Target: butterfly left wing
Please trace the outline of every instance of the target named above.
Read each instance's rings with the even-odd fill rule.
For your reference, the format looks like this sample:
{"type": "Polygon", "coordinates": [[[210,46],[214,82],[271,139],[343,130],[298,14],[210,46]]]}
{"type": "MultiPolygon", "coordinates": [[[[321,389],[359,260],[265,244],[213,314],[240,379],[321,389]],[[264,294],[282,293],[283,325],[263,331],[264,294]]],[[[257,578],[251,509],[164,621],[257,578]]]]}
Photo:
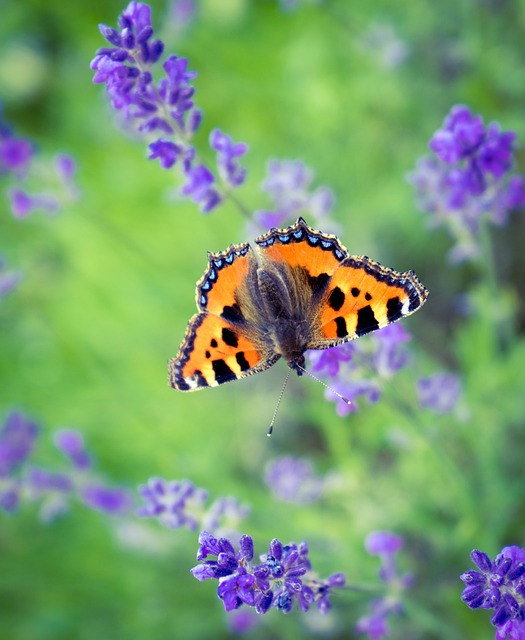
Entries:
{"type": "Polygon", "coordinates": [[[199,312],[191,318],[177,356],[169,360],[169,383],[172,388],[182,391],[191,391],[218,385],[257,373],[271,367],[280,357],[269,349],[250,322],[253,311],[249,301],[246,284],[249,279],[254,277],[257,266],[250,244],[232,245],[222,252],[208,254],[208,264],[205,272],[197,284],[196,299],[199,312]]]}
{"type": "Polygon", "coordinates": [[[192,391],[218,385],[245,377],[267,369],[277,361],[280,356],[272,353],[255,343],[234,324],[214,314],[197,313],[190,321],[177,357],[169,360],[169,381],[172,388],[182,391],[192,391]]]}
{"type": "Polygon", "coordinates": [[[428,296],[428,292],[413,271],[398,272],[383,266],[367,257],[349,256],[341,263],[329,281],[324,297],[320,305],[318,322],[313,341],[308,345],[308,349],[322,349],[342,343],[383,327],[413,313],[423,305],[428,296]]]}

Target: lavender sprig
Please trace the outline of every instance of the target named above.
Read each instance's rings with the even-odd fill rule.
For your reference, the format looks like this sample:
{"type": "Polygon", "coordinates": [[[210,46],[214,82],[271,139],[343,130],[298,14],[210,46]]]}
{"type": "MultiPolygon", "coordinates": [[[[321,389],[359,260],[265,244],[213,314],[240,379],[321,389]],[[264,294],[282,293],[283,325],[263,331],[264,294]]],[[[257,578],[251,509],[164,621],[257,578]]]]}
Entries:
{"type": "Polygon", "coordinates": [[[48,522],[67,510],[71,501],[75,498],[92,509],[111,515],[123,515],[131,511],[134,500],[132,494],[125,488],[108,485],[92,467],[91,458],[85,447],[82,435],[71,429],[61,430],[55,433],[55,444],[58,450],[65,454],[73,467],[64,471],[33,466],[31,460],[39,430],[37,424],[28,419],[20,412],[12,412],[6,418],[0,433],[0,508],[9,513],[14,513],[22,501],[39,502],[39,516],[42,521],[48,522]]]}
{"type": "Polygon", "coordinates": [[[396,566],[395,557],[403,546],[404,542],[402,538],[387,531],[376,531],[368,535],[365,542],[365,547],[369,554],[379,556],[382,562],[379,572],[379,576],[386,586],[386,592],[384,596],[373,600],[369,605],[369,613],[359,619],[356,625],[356,631],[360,633],[366,633],[371,640],[378,640],[389,635],[388,618],[393,614],[399,614],[404,610],[400,597],[403,591],[412,585],[414,577],[410,574],[400,574],[396,566]]]}
{"type": "Polygon", "coordinates": [[[246,505],[242,505],[233,497],[224,497],[216,499],[207,509],[204,504],[208,498],[208,491],[196,487],[190,480],[174,481],[169,481],[154,476],[146,484],[139,487],[139,491],[144,502],[136,512],[141,517],[157,518],[162,525],[172,529],[184,527],[193,530],[206,525],[210,531],[228,533],[234,536],[236,524],[249,515],[250,509],[246,505]]]}
{"type": "Polygon", "coordinates": [[[156,83],[153,74],[164,51],[164,42],[154,38],[150,6],[140,2],[130,2],[118,19],[119,30],[102,24],[98,26],[102,35],[111,46],[99,49],[90,66],[95,72],[93,83],[104,83],[114,109],[120,113],[124,121],[149,142],[149,159],[159,160],[162,168],[167,169],[177,166],[185,180],[180,193],[193,199],[204,213],[211,211],[221,203],[228,189],[239,186],[245,181],[246,173],[238,164],[237,159],[246,153],[248,145],[233,142],[230,137],[216,128],[210,136],[210,145],[217,153],[218,172],[225,186],[221,189],[212,171],[197,159],[196,149],[192,144],[192,139],[202,123],[202,113],[194,104],[195,89],[192,83],[197,74],[189,69],[189,63],[186,58],[175,55],[168,56],[162,66],[164,74],[156,83]]]}
{"type": "Polygon", "coordinates": [[[0,177],[4,174],[8,179],[7,194],[10,201],[11,211],[15,217],[21,219],[25,218],[35,211],[40,210],[50,214],[58,212],[71,202],[78,198],[79,191],[75,183],[76,165],[72,157],[66,154],[58,154],[51,163],[37,152],[35,144],[28,139],[15,136],[11,126],[0,119],[0,177]]]}
{"type": "Polygon", "coordinates": [[[312,190],[312,184],[314,177],[314,172],[302,162],[297,160],[272,160],[267,163],[267,174],[261,189],[268,194],[272,203],[272,209],[256,211],[254,217],[257,224],[263,228],[282,227],[287,221],[295,221],[299,215],[307,215],[309,219],[313,219],[317,226],[321,226],[326,230],[337,231],[332,224],[330,230],[330,223],[327,218],[333,206],[334,196],[330,188],[322,186],[312,190]]]}
{"type": "Polygon", "coordinates": [[[497,630],[495,640],[505,640],[509,637],[513,640],[522,640],[525,636],[525,550],[517,546],[509,546],[503,548],[493,561],[484,553],[478,550],[472,552],[471,557],[478,570],[468,570],[460,576],[465,585],[461,598],[471,609],[483,608],[495,611],[490,620],[497,630]]]}
{"type": "Polygon", "coordinates": [[[407,177],[415,188],[417,201],[421,210],[429,214],[432,227],[446,226],[456,243],[449,256],[453,262],[476,259],[480,254],[479,236],[481,226],[484,220],[500,226],[506,224],[511,210],[521,207],[525,204],[525,182],[522,176],[512,174],[514,144],[516,135],[514,131],[502,131],[498,123],[493,122],[485,126],[481,115],[476,115],[465,105],[455,105],[445,119],[443,127],[437,130],[429,145],[434,154],[420,159],[415,170],[407,177]]]}
{"type": "Polygon", "coordinates": [[[312,365],[312,372],[322,377],[334,391],[328,389],[325,394],[328,399],[336,402],[337,413],[343,417],[358,410],[357,398],[364,397],[372,404],[380,399],[382,381],[393,376],[407,364],[408,356],[404,344],[411,339],[408,333],[400,324],[390,324],[365,339],[324,350],[308,352],[308,358],[312,365]],[[351,401],[350,405],[345,402],[336,394],[340,394],[351,401]]]}
{"type": "Polygon", "coordinates": [[[0,299],[16,288],[22,277],[21,271],[16,270],[8,270],[6,265],[6,261],[0,255],[0,299]]]}
{"type": "Polygon", "coordinates": [[[323,493],[325,486],[324,480],[315,474],[312,463],[307,459],[290,456],[282,456],[269,461],[266,466],[265,477],[265,482],[277,499],[296,504],[309,504],[318,500],[323,493]]]}
{"type": "Polygon", "coordinates": [[[218,580],[218,596],[222,601],[226,611],[232,611],[244,605],[254,608],[257,613],[264,614],[274,607],[286,614],[292,610],[295,602],[302,611],[307,611],[313,603],[321,613],[327,613],[331,607],[330,597],[334,589],[345,585],[345,576],[341,573],[333,574],[325,580],[318,580],[312,572],[307,543],[283,545],[278,539],[271,540],[267,554],[260,556],[260,564],[253,564],[254,546],[252,538],[245,534],[240,537],[239,552],[235,551],[233,544],[226,538],[217,539],[204,530],[199,537],[200,547],[196,558],[201,562],[190,571],[199,580],[214,579],[218,580]]]}
{"type": "Polygon", "coordinates": [[[461,394],[461,382],[459,377],[451,373],[439,372],[430,376],[423,378],[418,381],[417,389],[420,406],[425,409],[431,410],[438,414],[451,412],[459,401],[461,394]]]}

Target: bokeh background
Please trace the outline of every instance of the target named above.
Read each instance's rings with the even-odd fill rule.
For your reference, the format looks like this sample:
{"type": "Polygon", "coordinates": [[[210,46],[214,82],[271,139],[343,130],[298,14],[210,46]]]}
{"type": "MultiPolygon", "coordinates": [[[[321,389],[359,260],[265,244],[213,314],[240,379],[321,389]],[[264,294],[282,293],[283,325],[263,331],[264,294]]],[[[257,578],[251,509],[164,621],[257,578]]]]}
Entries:
{"type": "MultiPolygon", "coordinates": [[[[198,74],[196,100],[205,117],[195,142],[206,158],[208,132],[216,126],[249,145],[247,181],[238,196],[251,211],[269,206],[260,188],[269,158],[301,159],[316,172],[315,185],[330,185],[336,196],[333,218],[350,253],[368,255],[398,270],[414,269],[432,293],[424,309],[404,323],[411,335],[412,366],[384,384],[381,401],[341,419],[319,385],[308,379],[291,378],[272,439],[265,435],[285,374],[284,363],[251,379],[194,394],[180,394],[167,387],[166,360],[175,355],[194,307],[195,283],[205,269],[206,254],[248,239],[246,221],[232,202],[205,216],[193,203],[168,197],[178,183],[173,173],[148,160],[145,143],[130,138],[117,125],[101,85],[93,85],[89,63],[103,42],[97,23],[113,25],[126,4],[117,0],[0,1],[0,93],[4,119],[37,144],[43,157],[65,150],[76,158],[81,197],[55,216],[36,213],[26,220],[13,219],[5,192],[0,203],[0,251],[10,265],[24,272],[20,285],[0,302],[0,413],[19,407],[42,427],[34,461],[58,469],[62,463],[52,444],[52,431],[65,426],[81,430],[105,478],[132,490],[152,476],[190,480],[215,496],[233,495],[253,509],[241,530],[253,535],[260,554],[274,536],[285,541],[309,540],[311,560],[321,576],[343,570],[352,585],[376,584],[377,560],[366,554],[362,541],[372,529],[389,529],[406,538],[401,564],[416,575],[416,588],[407,595],[405,616],[392,621],[392,638],[489,638],[494,635],[485,612],[471,612],[460,600],[459,574],[470,567],[469,552],[478,547],[493,555],[505,544],[523,544],[525,521],[523,506],[523,304],[525,223],[517,213],[506,227],[491,230],[499,285],[513,311],[513,343],[503,356],[495,346],[497,300],[483,289],[483,267],[451,264],[446,259],[452,242],[444,231],[430,231],[406,177],[453,103],[463,103],[524,139],[525,4],[517,0],[461,0],[353,3],[342,0],[280,4],[275,0],[197,0],[195,18],[184,29],[173,20],[169,1],[152,0],[153,23],[168,52],[186,56],[198,74]],[[285,504],[273,498],[263,480],[266,462],[281,454],[309,457],[320,474],[334,473],[339,481],[332,497],[307,506],[285,504]],[[440,416],[417,409],[415,379],[441,369],[460,374],[464,392],[456,412],[440,416]]],[[[183,529],[170,532],[151,522],[151,538],[124,541],[113,518],[78,505],[50,524],[40,522],[36,505],[27,502],[13,515],[0,514],[0,636],[9,640],[227,638],[233,635],[212,580],[201,584],[189,574],[197,548],[197,533],[183,529]]],[[[371,594],[350,590],[335,595],[333,611],[324,619],[315,614],[269,612],[248,634],[253,638],[354,637],[355,620],[364,613],[371,594]]]]}

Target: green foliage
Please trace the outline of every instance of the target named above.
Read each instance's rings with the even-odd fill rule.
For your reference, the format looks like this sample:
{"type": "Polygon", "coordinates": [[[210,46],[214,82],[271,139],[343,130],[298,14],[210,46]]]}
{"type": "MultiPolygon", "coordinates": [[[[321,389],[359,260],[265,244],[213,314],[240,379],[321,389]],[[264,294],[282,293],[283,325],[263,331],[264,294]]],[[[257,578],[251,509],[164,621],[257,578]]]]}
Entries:
{"type": "MultiPolygon", "coordinates": [[[[89,62],[102,42],[96,24],[114,24],[125,3],[81,0],[73,3],[6,0],[3,4],[0,31],[0,88],[5,118],[22,135],[35,139],[45,156],[65,149],[78,159],[82,199],[54,218],[38,214],[24,221],[14,220],[2,198],[0,252],[26,275],[17,289],[0,301],[0,412],[21,407],[43,426],[36,462],[50,463],[52,430],[65,425],[80,429],[107,477],[133,488],[153,476],[190,479],[213,496],[234,495],[253,508],[243,526],[261,552],[271,538],[310,543],[312,560],[321,575],[344,570],[351,584],[372,583],[378,563],[364,552],[363,539],[373,529],[389,529],[405,537],[404,566],[416,575],[417,585],[409,595],[406,619],[393,621],[393,637],[439,639],[492,636],[487,613],[471,612],[461,603],[459,574],[469,567],[469,552],[476,547],[494,555],[504,544],[524,544],[523,320],[524,224],[516,219],[494,236],[494,268],[487,252],[479,265],[454,267],[446,262],[447,237],[428,230],[404,178],[453,103],[464,103],[525,139],[523,119],[523,4],[520,0],[399,3],[304,2],[290,15],[280,10],[276,0],[201,1],[196,20],[178,36],[162,25],[167,5],[152,1],[154,24],[171,52],[189,57],[190,68],[198,71],[196,102],[204,110],[204,125],[196,140],[205,157],[208,131],[217,126],[251,146],[246,161],[249,179],[238,196],[252,211],[268,206],[259,188],[268,158],[300,158],[315,170],[317,183],[334,187],[341,241],[355,254],[367,254],[399,270],[414,269],[430,290],[429,302],[404,324],[412,333],[413,367],[384,384],[382,400],[342,420],[323,396],[323,389],[307,378],[290,380],[271,440],[265,434],[285,373],[284,364],[252,379],[193,394],[178,394],[167,387],[166,360],[175,355],[194,307],[194,288],[205,267],[206,253],[247,239],[244,220],[232,202],[203,217],[190,202],[168,200],[166,193],[175,186],[172,175],[146,159],[146,147],[118,130],[99,86],[92,85],[89,62]],[[337,474],[339,482],[328,499],[306,507],[276,502],[262,481],[266,461],[279,454],[308,456],[320,472],[337,474]],[[416,378],[441,369],[458,370],[465,392],[456,412],[439,416],[417,408],[416,378]],[[390,25],[409,48],[405,63],[392,67],[380,63],[378,52],[363,45],[364,34],[376,24],[390,25]]],[[[39,523],[33,505],[24,505],[20,513],[0,516],[0,636],[9,640],[223,638],[231,635],[214,584],[196,582],[188,571],[195,564],[196,534],[182,529],[164,535],[162,551],[150,552],[120,544],[109,518],[79,507],[49,525],[39,523]]],[[[317,618],[271,611],[251,634],[255,638],[314,637],[317,618]]],[[[337,595],[326,625],[334,637],[347,639],[368,598],[350,590],[337,595]]]]}

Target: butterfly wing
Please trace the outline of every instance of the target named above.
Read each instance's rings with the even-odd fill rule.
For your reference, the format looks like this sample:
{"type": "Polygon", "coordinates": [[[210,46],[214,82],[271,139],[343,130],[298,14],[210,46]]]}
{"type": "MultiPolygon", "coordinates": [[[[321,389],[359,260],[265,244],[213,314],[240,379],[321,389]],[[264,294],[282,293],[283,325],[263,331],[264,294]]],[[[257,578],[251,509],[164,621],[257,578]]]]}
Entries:
{"type": "Polygon", "coordinates": [[[312,343],[308,345],[308,349],[322,349],[348,341],[387,325],[413,313],[423,305],[428,296],[428,292],[413,271],[398,272],[383,266],[365,256],[361,257],[350,256],[341,263],[329,281],[324,297],[320,305],[318,326],[312,343]]]}
{"type": "Polygon", "coordinates": [[[314,284],[324,284],[348,255],[346,248],[341,244],[336,236],[322,233],[311,229],[301,216],[295,224],[286,229],[274,229],[256,239],[255,241],[264,261],[279,265],[286,265],[289,269],[298,271],[306,270],[310,278],[314,280],[314,284]]]}
{"type": "Polygon", "coordinates": [[[263,371],[273,365],[281,357],[271,351],[249,319],[253,315],[246,283],[255,275],[257,263],[249,244],[233,245],[223,252],[208,254],[208,265],[204,274],[197,284],[196,301],[200,312],[192,317],[177,356],[169,361],[169,382],[171,387],[181,391],[191,391],[218,385],[263,371]]]}
{"type": "Polygon", "coordinates": [[[248,376],[267,369],[278,360],[279,356],[265,350],[251,341],[249,337],[241,332],[238,326],[216,315],[207,313],[198,313],[191,319],[183,342],[176,357],[169,360],[169,380],[171,387],[181,391],[191,391],[218,385],[248,376]]]}

